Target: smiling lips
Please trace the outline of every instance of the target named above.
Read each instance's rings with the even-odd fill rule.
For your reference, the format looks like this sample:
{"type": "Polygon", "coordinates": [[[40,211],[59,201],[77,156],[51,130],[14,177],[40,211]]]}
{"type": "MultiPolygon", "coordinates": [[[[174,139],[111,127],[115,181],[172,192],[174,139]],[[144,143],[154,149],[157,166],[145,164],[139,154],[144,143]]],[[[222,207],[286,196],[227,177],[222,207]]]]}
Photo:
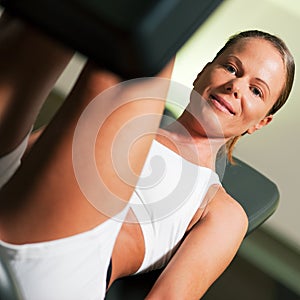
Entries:
{"type": "Polygon", "coordinates": [[[236,114],[231,104],[224,99],[216,95],[211,95],[210,97],[211,101],[213,104],[217,109],[222,111],[231,115],[235,115],[236,114]]]}

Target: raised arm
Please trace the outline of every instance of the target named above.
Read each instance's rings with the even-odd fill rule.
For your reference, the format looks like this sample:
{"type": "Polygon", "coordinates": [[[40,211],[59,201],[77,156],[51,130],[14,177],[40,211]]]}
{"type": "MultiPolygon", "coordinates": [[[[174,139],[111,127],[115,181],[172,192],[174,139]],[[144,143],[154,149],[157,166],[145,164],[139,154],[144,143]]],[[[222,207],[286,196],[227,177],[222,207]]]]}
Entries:
{"type": "Polygon", "coordinates": [[[198,299],[202,297],[214,281],[220,276],[230,263],[234,257],[246,233],[248,220],[244,211],[240,205],[226,193],[223,188],[219,188],[216,194],[207,207],[202,218],[193,228],[156,282],[146,299],[148,300],[157,299],[198,299]]]}
{"type": "Polygon", "coordinates": [[[1,210],[2,239],[14,243],[35,242],[54,239],[76,234],[94,228],[122,210],[126,205],[131,194],[158,126],[163,109],[172,69],[173,61],[156,76],[161,78],[140,79],[130,83],[122,82],[118,76],[95,65],[92,61],[88,61],[71,92],[60,109],[24,160],[20,169],[1,191],[4,199],[9,199],[10,203],[3,201],[2,206],[10,211],[1,210]],[[16,232],[9,224],[17,219],[20,225],[13,228],[27,228],[28,237],[24,232],[16,232]],[[35,225],[40,222],[46,224],[43,228],[35,225]],[[26,211],[21,212],[22,217],[15,217],[26,207],[26,211]],[[119,159],[130,152],[127,159],[119,159]],[[52,209],[46,209],[45,205],[49,205],[52,209]],[[42,214],[47,210],[47,218],[42,214]],[[68,213],[72,206],[72,214],[68,213]],[[155,95],[161,96],[158,100],[155,95]],[[26,184],[23,178],[27,178],[26,184]],[[140,137],[142,141],[135,138],[140,137]],[[86,162],[90,163],[88,168],[86,162]]]}

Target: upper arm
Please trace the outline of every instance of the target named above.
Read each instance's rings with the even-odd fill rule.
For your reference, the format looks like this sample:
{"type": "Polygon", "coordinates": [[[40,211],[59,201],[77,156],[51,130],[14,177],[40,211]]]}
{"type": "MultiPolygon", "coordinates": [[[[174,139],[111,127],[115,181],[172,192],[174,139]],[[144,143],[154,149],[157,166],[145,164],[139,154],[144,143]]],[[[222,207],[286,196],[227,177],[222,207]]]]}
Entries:
{"type": "Polygon", "coordinates": [[[208,203],[205,214],[193,228],[157,281],[149,295],[149,299],[158,299],[162,298],[175,299],[199,299],[206,291],[213,282],[219,277],[229,264],[235,255],[244,237],[247,230],[248,220],[243,208],[221,188],[216,193],[212,200],[208,203]]]}

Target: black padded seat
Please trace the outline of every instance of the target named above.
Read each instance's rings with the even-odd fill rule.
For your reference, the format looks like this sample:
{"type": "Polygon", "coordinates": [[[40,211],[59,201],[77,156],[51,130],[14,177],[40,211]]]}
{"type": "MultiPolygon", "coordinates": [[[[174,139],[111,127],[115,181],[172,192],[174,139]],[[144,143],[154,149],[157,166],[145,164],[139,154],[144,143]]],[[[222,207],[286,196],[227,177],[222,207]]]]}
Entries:
{"type": "Polygon", "coordinates": [[[279,191],[275,183],[258,171],[238,158],[234,157],[235,165],[227,164],[222,182],[223,186],[229,194],[239,202],[244,209],[248,217],[249,224],[247,234],[249,234],[269,218],[275,211],[279,202],[279,191]]]}

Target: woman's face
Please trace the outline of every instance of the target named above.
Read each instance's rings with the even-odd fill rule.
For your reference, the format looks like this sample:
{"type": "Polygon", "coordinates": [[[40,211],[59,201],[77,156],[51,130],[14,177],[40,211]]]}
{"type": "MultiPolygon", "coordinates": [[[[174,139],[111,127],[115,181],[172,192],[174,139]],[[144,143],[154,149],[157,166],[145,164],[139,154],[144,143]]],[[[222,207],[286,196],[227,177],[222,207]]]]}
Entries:
{"type": "MultiPolygon", "coordinates": [[[[214,115],[222,127],[223,135],[228,138],[239,135],[245,132],[251,133],[267,124],[271,121],[272,116],[266,116],[268,112],[277,100],[282,90],[285,80],[285,70],[283,61],[278,51],[270,42],[257,38],[247,38],[239,41],[234,45],[225,50],[216,60],[206,66],[198,76],[194,83],[194,91],[198,92],[209,105],[200,105],[201,109],[195,114],[200,114],[196,118],[208,124],[210,116],[214,115]]],[[[199,105],[192,102],[199,101],[199,97],[194,97],[192,92],[190,107],[194,112],[193,105],[196,110],[199,105]]]]}

